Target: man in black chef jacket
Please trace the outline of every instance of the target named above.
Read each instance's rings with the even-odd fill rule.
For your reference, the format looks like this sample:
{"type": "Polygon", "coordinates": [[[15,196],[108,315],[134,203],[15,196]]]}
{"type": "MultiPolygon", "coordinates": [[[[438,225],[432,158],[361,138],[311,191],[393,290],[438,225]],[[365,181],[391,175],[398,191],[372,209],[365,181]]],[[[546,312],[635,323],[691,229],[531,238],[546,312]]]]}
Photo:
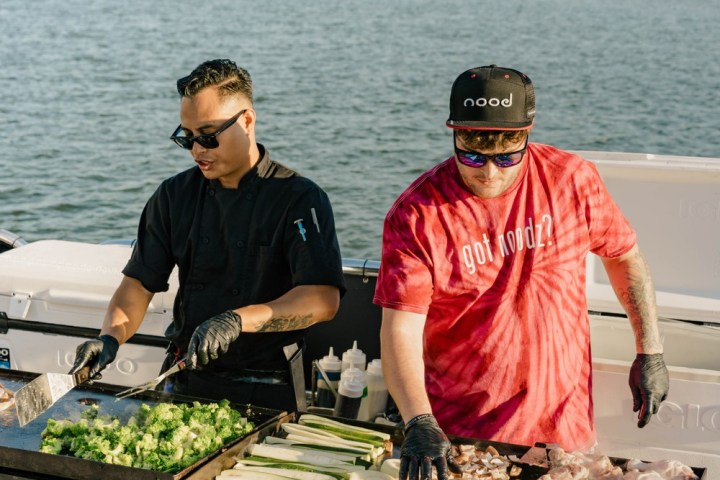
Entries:
{"type": "Polygon", "coordinates": [[[312,181],[270,159],[269,151],[255,140],[256,113],[253,107],[252,83],[249,74],[230,60],[212,60],[199,65],[190,75],[177,81],[180,103],[180,124],[170,137],[180,147],[189,150],[196,165],[162,182],[144,208],[131,258],[123,271],[124,277],[111,299],[99,337],[79,345],[71,374],[87,364],[93,377],[115,359],[118,348],[138,330],[154,293],[168,290],[168,277],[177,265],[180,285],[175,298],[173,322],[165,333],[171,343],[164,369],[185,355],[190,367],[171,378],[165,389],[175,393],[294,411],[298,405],[288,361],[301,346],[308,327],[334,318],[345,290],[332,210],[327,194],[312,181]]]}

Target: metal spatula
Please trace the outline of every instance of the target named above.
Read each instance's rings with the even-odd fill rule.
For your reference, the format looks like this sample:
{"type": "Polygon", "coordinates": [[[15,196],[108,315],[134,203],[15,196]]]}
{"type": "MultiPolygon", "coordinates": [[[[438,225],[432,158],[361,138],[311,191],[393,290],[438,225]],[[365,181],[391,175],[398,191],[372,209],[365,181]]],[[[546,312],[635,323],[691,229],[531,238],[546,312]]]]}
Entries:
{"type": "Polygon", "coordinates": [[[137,386],[125,390],[115,395],[119,399],[126,398],[140,393],[145,391],[152,390],[161,382],[168,377],[176,373],[185,368],[186,364],[186,358],[184,357],[166,371],[154,379],[137,386]]]}
{"type": "Polygon", "coordinates": [[[74,374],[67,374],[47,373],[41,375],[16,391],[15,396],[16,409],[20,427],[22,427],[42,414],[63,396],[76,386],[88,380],[89,376],[89,367],[85,367],[74,374]]]}

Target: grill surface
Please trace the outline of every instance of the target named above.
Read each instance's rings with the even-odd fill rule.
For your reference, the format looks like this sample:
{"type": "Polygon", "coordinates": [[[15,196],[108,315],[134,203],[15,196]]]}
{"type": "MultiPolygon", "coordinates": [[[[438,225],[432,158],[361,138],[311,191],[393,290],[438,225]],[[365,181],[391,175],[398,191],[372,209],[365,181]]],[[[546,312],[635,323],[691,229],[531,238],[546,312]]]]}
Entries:
{"type": "MultiPolygon", "coordinates": [[[[153,405],[160,402],[187,403],[203,399],[158,392],[147,392],[131,398],[117,400],[115,394],[121,391],[124,387],[96,382],[92,384],[83,384],[73,389],[60,399],[47,411],[24,427],[20,428],[14,407],[0,413],[0,478],[40,478],[124,480],[130,478],[141,480],[148,479],[173,479],[184,478],[222,451],[210,455],[178,473],[170,474],[135,468],[112,465],[60,455],[45,454],[38,451],[42,433],[49,418],[79,420],[82,412],[92,405],[98,405],[100,415],[116,416],[124,423],[144,403],[153,405]],[[29,476],[19,476],[19,472],[25,472],[29,476]],[[9,474],[18,476],[2,476],[4,471],[9,474]]],[[[255,424],[255,431],[275,422],[287,413],[279,411],[246,405],[232,405],[255,424]]],[[[0,369],[0,383],[14,392],[33,379],[39,374],[0,369]]],[[[228,444],[236,444],[239,439],[228,444]]]]}

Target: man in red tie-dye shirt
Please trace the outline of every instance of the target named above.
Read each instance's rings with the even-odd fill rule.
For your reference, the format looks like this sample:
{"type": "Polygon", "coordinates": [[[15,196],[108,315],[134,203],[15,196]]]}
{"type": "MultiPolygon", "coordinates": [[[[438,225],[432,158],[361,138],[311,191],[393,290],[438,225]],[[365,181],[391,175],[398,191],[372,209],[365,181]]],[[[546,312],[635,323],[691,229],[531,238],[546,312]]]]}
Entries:
{"type": "Polygon", "coordinates": [[[637,355],[629,376],[640,427],[645,426],[667,395],[669,381],[657,325],[654,289],[648,268],[638,248],[636,234],[610,196],[592,162],[548,145],[527,142],[535,114],[535,96],[531,80],[521,72],[492,65],[470,69],[457,77],[451,92],[448,126],[453,129],[454,155],[420,176],[396,201],[385,218],[381,267],[374,302],[384,308],[381,336],[383,365],[389,389],[406,423],[400,477],[429,478],[434,464],[441,480],[454,468],[445,433],[532,446],[536,442],[555,443],[570,451],[591,448],[595,441],[591,383],[590,335],[585,293],[585,260],[589,251],[601,257],[619,299],[627,313],[635,335],[637,355]]]}

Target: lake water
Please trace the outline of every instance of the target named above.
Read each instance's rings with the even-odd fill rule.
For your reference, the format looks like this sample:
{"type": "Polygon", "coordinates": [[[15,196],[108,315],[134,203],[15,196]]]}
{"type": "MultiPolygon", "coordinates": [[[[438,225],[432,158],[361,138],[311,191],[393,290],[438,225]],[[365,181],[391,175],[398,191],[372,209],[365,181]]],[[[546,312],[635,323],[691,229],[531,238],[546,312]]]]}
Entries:
{"type": "Polygon", "coordinates": [[[382,221],[391,203],[416,176],[451,154],[451,133],[444,125],[453,78],[468,68],[492,63],[516,68],[530,75],[536,87],[538,112],[532,140],[571,150],[601,150],[720,157],[720,2],[699,0],[613,0],[461,1],[457,0],[263,1],[222,0],[206,2],[154,1],[4,0],[0,3],[0,167],[0,226],[30,241],[52,238],[90,242],[133,237],[144,202],[162,180],[192,165],[190,156],[167,138],[180,120],[174,81],[208,58],[230,58],[249,70],[255,82],[258,140],[270,149],[274,158],[314,179],[329,193],[335,212],[343,257],[379,259],[382,221]]]}

